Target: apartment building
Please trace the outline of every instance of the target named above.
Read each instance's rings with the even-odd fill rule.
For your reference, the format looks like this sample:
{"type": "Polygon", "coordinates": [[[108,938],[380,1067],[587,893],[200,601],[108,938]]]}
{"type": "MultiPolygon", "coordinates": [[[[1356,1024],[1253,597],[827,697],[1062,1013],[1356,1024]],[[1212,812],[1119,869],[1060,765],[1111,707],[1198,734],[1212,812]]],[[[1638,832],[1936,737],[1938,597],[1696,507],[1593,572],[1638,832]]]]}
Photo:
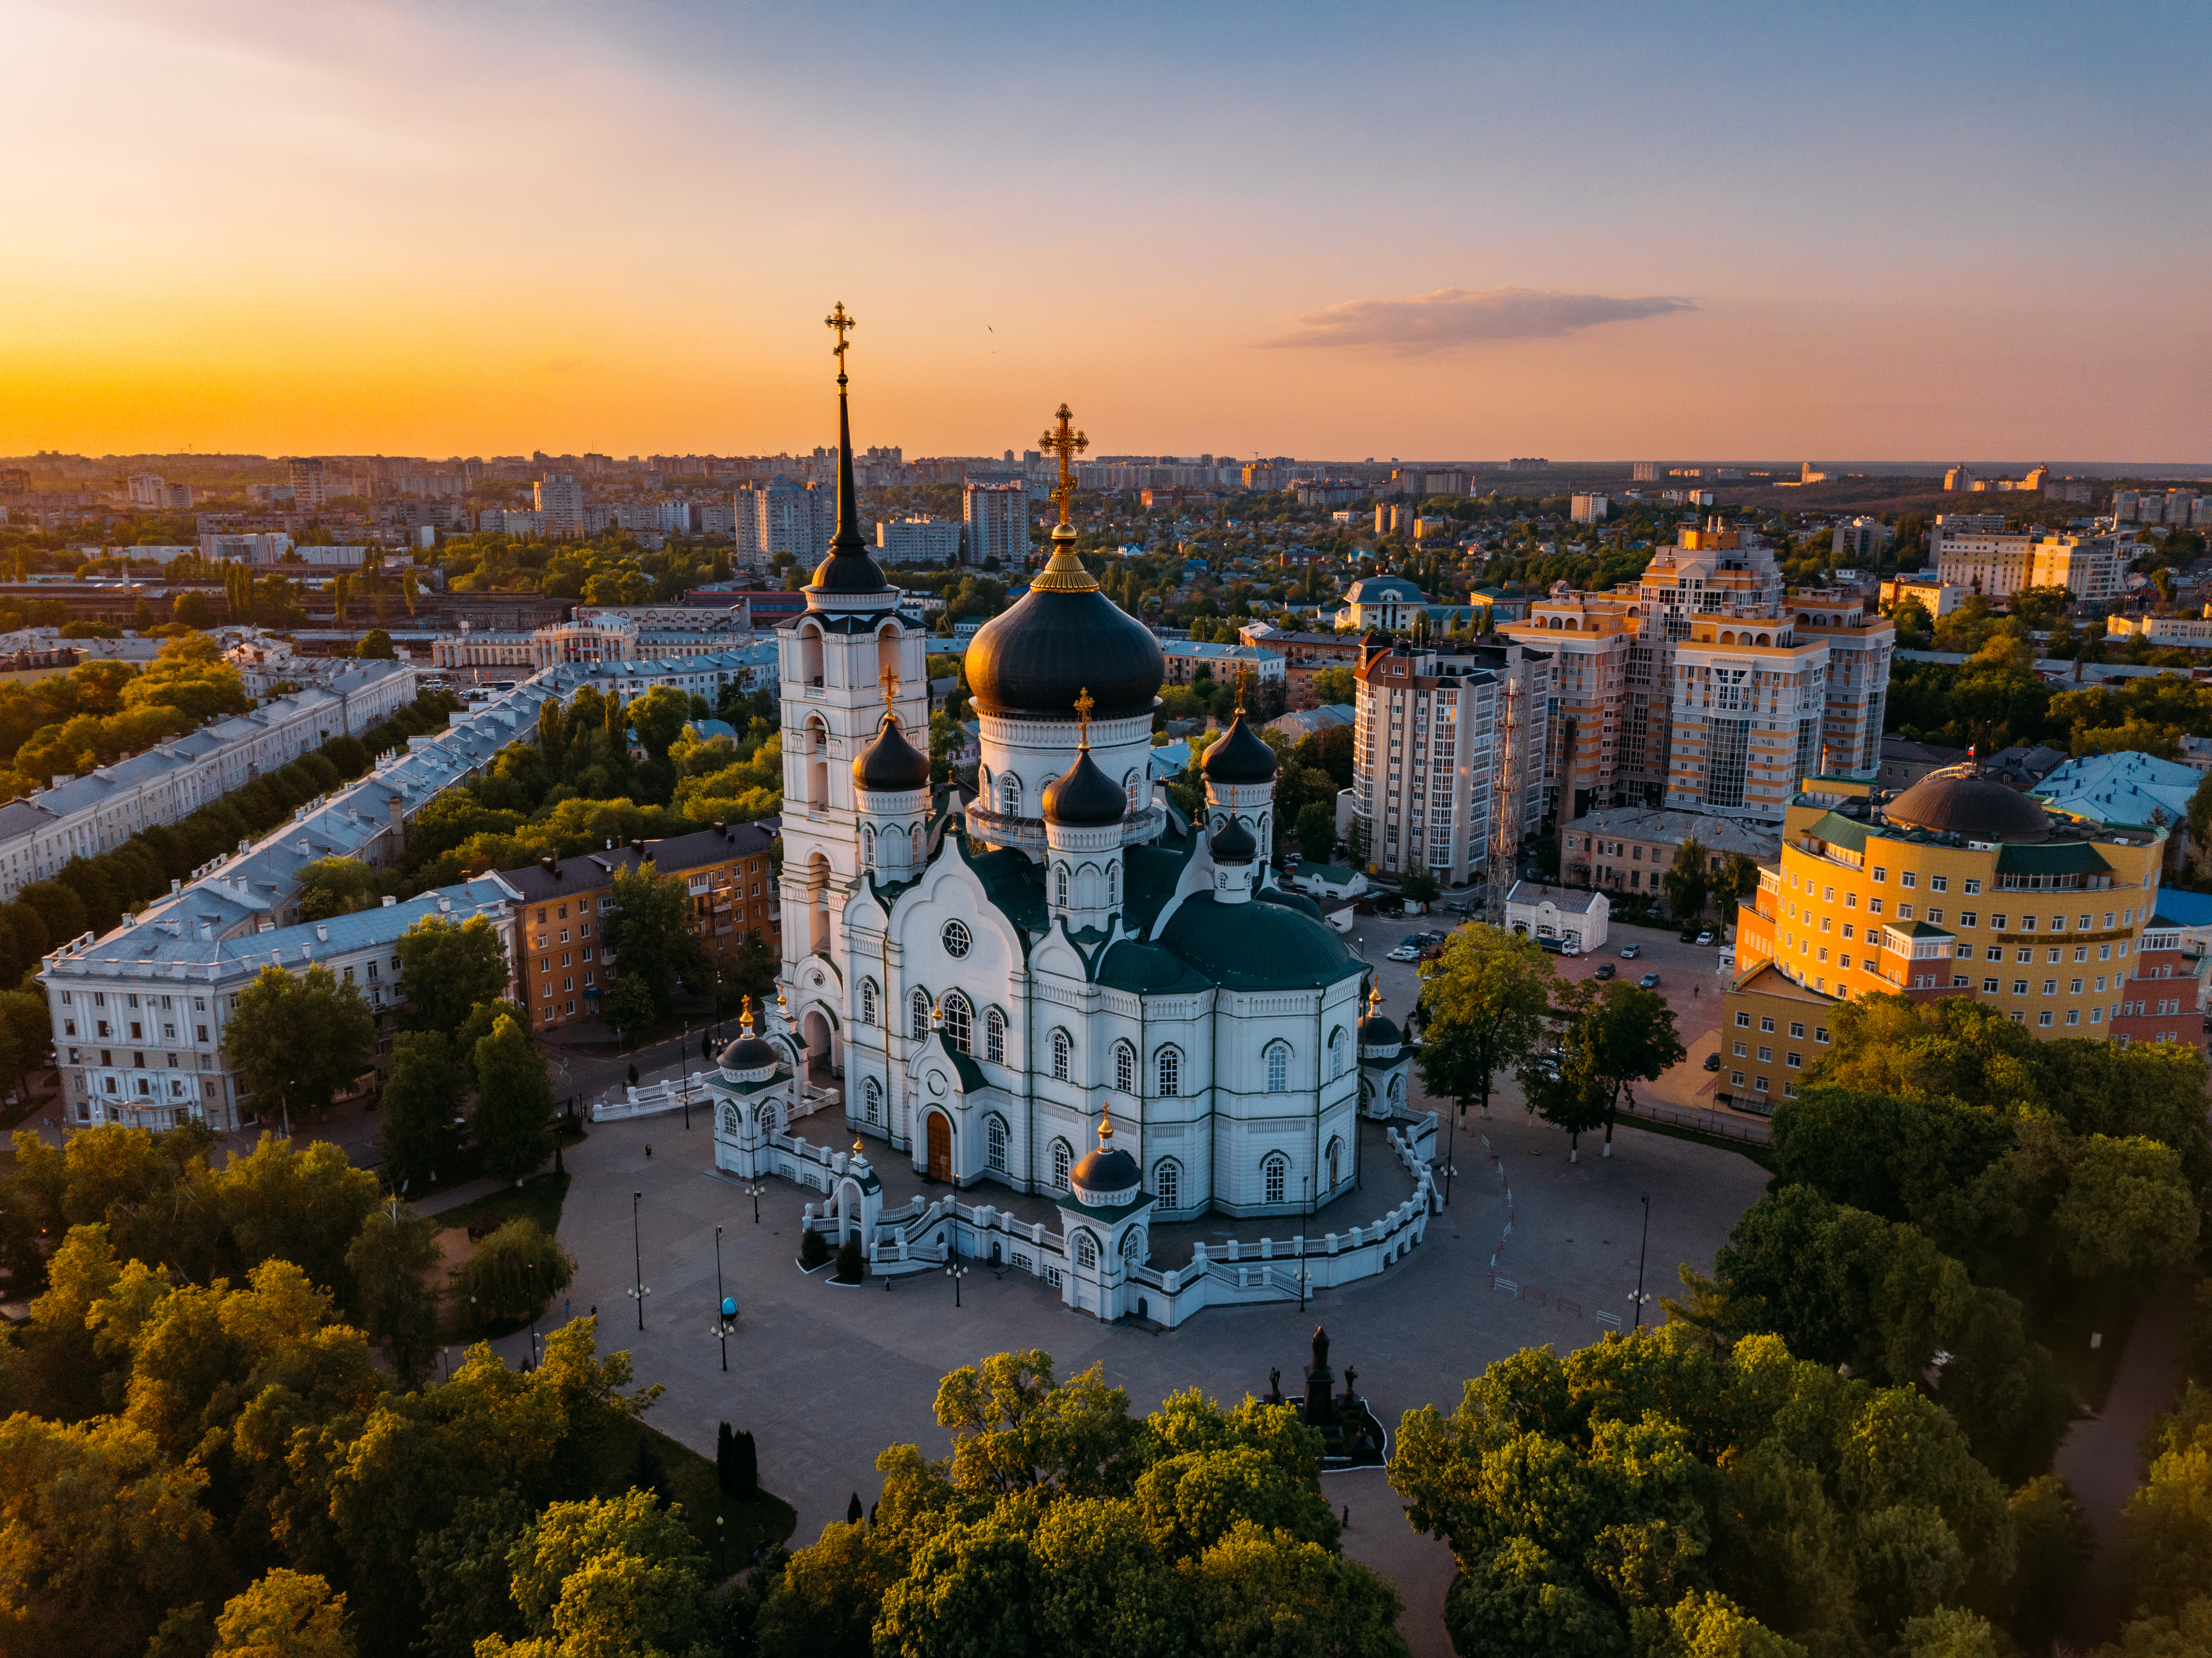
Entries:
{"type": "Polygon", "coordinates": [[[1886,554],[1894,535],[1891,527],[1876,519],[1861,516],[1834,525],[1832,533],[1832,557],[1839,562],[1879,562],[1886,554]]]}
{"type": "Polygon", "coordinates": [[[884,553],[886,564],[953,564],[960,562],[964,531],[963,522],[939,519],[925,516],[877,522],[877,548],[884,553]]]}
{"type": "Polygon", "coordinates": [[[970,482],[964,486],[963,496],[967,556],[978,567],[994,558],[1006,571],[1025,568],[1030,549],[1029,529],[1029,495],[1025,483],[994,483],[970,482]]]}
{"type": "Polygon", "coordinates": [[[1274,650],[1241,644],[1232,646],[1223,642],[1197,642],[1184,640],[1159,642],[1166,666],[1166,685],[1188,685],[1203,673],[1218,683],[1234,683],[1240,677],[1248,677],[1253,685],[1285,683],[1285,659],[1274,650]]]}
{"type": "Polygon", "coordinates": [[[1661,890],[1661,877],[1672,866],[1682,841],[1693,839],[1705,849],[1708,873],[1718,876],[1729,856],[1740,853],[1760,863],[1772,859],[1778,852],[1779,835],[1777,829],[1731,815],[1620,806],[1597,811],[1564,825],[1560,831],[1561,876],[1569,884],[1620,892],[1649,894],[1661,890]]]}
{"type": "Polygon", "coordinates": [[[276,1119],[282,1102],[254,1099],[222,1043],[240,993],[267,967],[298,975],[320,965],[359,992],[378,1023],[380,1061],[408,999],[396,945],[406,930],[432,914],[459,924],[480,914],[507,937],[514,894],[495,878],[483,878],[323,921],[269,927],[267,910],[227,884],[203,883],[157,914],[130,918],[104,938],[82,938],[46,956],[39,975],[48,999],[65,1119],[76,1127],[110,1123],[161,1129],[194,1121],[226,1132],[276,1119]]]}
{"type": "MultiPolygon", "coordinates": [[[[1624,755],[1632,758],[1635,799],[1656,805],[1648,793],[1652,761],[1651,698],[1656,693],[1663,713],[1664,692],[1655,686],[1638,703],[1630,686],[1631,652],[1641,641],[1642,616],[1633,597],[1574,592],[1558,583],[1548,598],[1532,604],[1528,620],[1498,629],[1503,638],[1548,654],[1544,817],[1565,819],[1582,816],[1595,807],[1619,804],[1631,793],[1631,780],[1622,775],[1624,755]],[[1638,715],[1632,744],[1623,744],[1631,714],[1638,715]]],[[[1649,675],[1648,656],[1638,666],[1649,675]]],[[[1660,724],[1662,762],[1664,720],[1660,724]]]]}
{"type": "Polygon", "coordinates": [[[734,497],[735,551],[739,562],[759,562],[786,552],[807,567],[826,556],[835,519],[835,492],[814,483],[798,483],[780,472],[765,483],[738,489],[734,497]]]}
{"type": "Polygon", "coordinates": [[[533,1027],[541,1031],[599,1016],[616,976],[614,958],[604,949],[605,924],[612,909],[615,875],[649,862],[660,876],[683,876],[692,898],[696,926],[716,968],[732,967],[748,932],[757,932],[773,959],[781,960],[779,905],[769,853],[774,836],[755,825],[734,823],[688,835],[565,857],[546,857],[538,864],[501,872],[497,879],[514,895],[511,952],[516,965],[515,999],[531,1010],[533,1027]]]}
{"type": "Polygon", "coordinates": [[[320,458],[291,458],[287,460],[287,481],[292,491],[294,505],[304,509],[319,508],[325,504],[331,492],[325,462],[320,458]]]}
{"type": "Polygon", "coordinates": [[[2118,598],[2134,544],[2113,534],[2092,536],[2008,534],[1984,526],[1991,515],[1943,515],[1931,531],[1929,554],[1941,583],[1977,592],[1987,599],[2005,598],[2027,587],[2061,587],[2084,602],[2107,602],[2118,598]]]}
{"type": "Polygon", "coordinates": [[[2154,912],[2138,940],[2122,993],[2124,999],[2108,1027],[2112,1039],[2124,1043],[2166,1042],[2203,1048],[2206,1041],[2201,1007],[2207,960],[2201,941],[2179,921],[2154,912]]]}
{"type": "Polygon", "coordinates": [[[1791,590],[1786,606],[1795,616],[1795,633],[1801,641],[1827,647],[1820,735],[1822,770],[1856,775],[1873,774],[1880,763],[1888,681],[1895,648],[1895,627],[1891,618],[1867,611],[1856,589],[1817,587],[1791,590]]]}
{"type": "Polygon", "coordinates": [[[534,484],[534,508],[540,515],[542,532],[550,537],[582,537],[588,533],[583,489],[573,474],[548,474],[534,484]]]}
{"type": "Polygon", "coordinates": [[[1310,707],[1317,700],[1310,688],[1314,675],[1327,669],[1357,666],[1364,644],[1359,635],[1332,633],[1291,632],[1265,623],[1243,624],[1238,633],[1241,643],[1277,653],[1283,658],[1290,704],[1295,708],[1310,707]]]}
{"type": "Polygon", "coordinates": [[[2106,828],[2051,812],[1970,764],[1932,774],[1900,795],[1879,802],[1866,780],[1808,777],[1784,817],[1781,856],[1738,913],[1737,961],[1743,972],[1723,1001],[1723,1097],[1762,1109],[1792,1094],[1816,1047],[1779,1041],[1792,1017],[1759,1002],[1762,994],[1805,1004],[1794,1022],[1818,1029],[1834,1001],[1872,992],[1899,993],[1921,1001],[1965,995],[1996,1007],[2042,1037],[2131,1035],[2123,1009],[2139,997],[2154,1005],[2166,997],[2130,989],[2140,942],[2154,915],[2166,835],[2163,828],[2106,828]],[[1796,987],[1783,992],[1760,969],[1771,969],[1796,987]]]}
{"type": "Polygon", "coordinates": [[[1539,831],[1546,805],[1545,756],[1552,656],[1505,641],[1434,647],[1373,640],[1355,671],[1354,779],[1349,793],[1355,834],[1364,834],[1370,870],[1394,876],[1424,867],[1450,885],[1505,878],[1524,838],[1539,831]]]}

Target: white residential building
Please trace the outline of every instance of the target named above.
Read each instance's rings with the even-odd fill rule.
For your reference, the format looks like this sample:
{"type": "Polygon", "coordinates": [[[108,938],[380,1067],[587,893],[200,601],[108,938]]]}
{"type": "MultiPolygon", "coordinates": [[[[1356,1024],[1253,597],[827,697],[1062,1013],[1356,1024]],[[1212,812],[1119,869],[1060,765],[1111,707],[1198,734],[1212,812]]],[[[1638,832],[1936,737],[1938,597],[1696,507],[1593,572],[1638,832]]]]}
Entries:
{"type": "Polygon", "coordinates": [[[543,534],[554,537],[580,537],[587,533],[582,487],[572,474],[548,474],[534,485],[534,507],[541,517],[543,534]]]}
{"type": "Polygon", "coordinates": [[[876,544],[886,563],[896,565],[949,564],[959,562],[966,526],[961,522],[924,516],[898,520],[879,520],[876,526],[876,544]]]}
{"type": "Polygon", "coordinates": [[[1571,515],[1572,521],[1583,524],[1602,523],[1606,519],[1609,508],[1608,497],[1602,494],[1578,494],[1571,497],[1571,515]]]}
{"type": "Polygon", "coordinates": [[[969,483],[963,492],[968,556],[971,563],[981,566],[995,558],[1003,569],[1019,570],[1025,568],[1030,550],[1027,489],[1021,483],[996,484],[969,483]]]}
{"type": "Polygon", "coordinates": [[[779,473],[765,485],[745,488],[736,492],[734,517],[737,554],[740,559],[764,559],[786,552],[809,568],[827,553],[835,517],[834,493],[812,483],[800,484],[779,473]]]}

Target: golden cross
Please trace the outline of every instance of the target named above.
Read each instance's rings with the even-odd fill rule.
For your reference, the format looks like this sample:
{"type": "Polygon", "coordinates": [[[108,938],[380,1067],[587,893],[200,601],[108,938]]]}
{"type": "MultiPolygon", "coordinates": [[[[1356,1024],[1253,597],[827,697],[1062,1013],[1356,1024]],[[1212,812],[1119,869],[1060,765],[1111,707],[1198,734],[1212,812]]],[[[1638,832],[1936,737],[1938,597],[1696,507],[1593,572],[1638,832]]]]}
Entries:
{"type": "Polygon", "coordinates": [[[899,676],[895,666],[886,665],[879,675],[879,683],[884,688],[884,702],[887,708],[894,706],[899,685],[899,676]]]}
{"type": "Polygon", "coordinates": [[[837,342],[832,352],[839,360],[839,383],[843,384],[846,379],[844,358],[849,345],[845,335],[857,326],[856,320],[848,315],[840,300],[836,305],[831,315],[825,319],[825,324],[836,336],[837,342]]]}
{"type": "Polygon", "coordinates": [[[1079,743],[1087,747],[1087,734],[1091,714],[1095,706],[1095,701],[1085,686],[1074,703],[1079,723],[1079,743]]]}
{"type": "Polygon", "coordinates": [[[1059,508],[1060,525],[1069,525],[1073,486],[1072,477],[1072,458],[1089,447],[1086,435],[1072,428],[1072,411],[1064,401],[1056,412],[1057,428],[1046,428],[1040,440],[1042,450],[1057,455],[1059,465],[1059,482],[1051,495],[1059,508]]]}
{"type": "Polygon", "coordinates": [[[1236,691],[1235,709],[1237,715],[1242,716],[1245,711],[1245,696],[1247,682],[1250,671],[1249,664],[1238,664],[1236,673],[1236,691]]]}

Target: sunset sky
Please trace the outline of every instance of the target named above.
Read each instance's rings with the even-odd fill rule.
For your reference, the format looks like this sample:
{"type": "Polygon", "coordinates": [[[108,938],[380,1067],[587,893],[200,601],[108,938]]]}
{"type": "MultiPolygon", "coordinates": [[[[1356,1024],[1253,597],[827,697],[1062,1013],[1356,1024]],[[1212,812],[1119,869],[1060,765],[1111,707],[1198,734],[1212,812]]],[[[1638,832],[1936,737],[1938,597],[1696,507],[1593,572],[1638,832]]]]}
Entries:
{"type": "Polygon", "coordinates": [[[832,440],[830,302],[853,310],[855,438],[929,455],[1025,446],[1064,398],[1101,451],[1468,458],[2212,460],[2212,123],[2206,115],[2212,7],[2142,5],[945,6],[213,0],[0,0],[9,94],[0,104],[0,453],[241,449],[267,452],[773,452],[832,440]]]}

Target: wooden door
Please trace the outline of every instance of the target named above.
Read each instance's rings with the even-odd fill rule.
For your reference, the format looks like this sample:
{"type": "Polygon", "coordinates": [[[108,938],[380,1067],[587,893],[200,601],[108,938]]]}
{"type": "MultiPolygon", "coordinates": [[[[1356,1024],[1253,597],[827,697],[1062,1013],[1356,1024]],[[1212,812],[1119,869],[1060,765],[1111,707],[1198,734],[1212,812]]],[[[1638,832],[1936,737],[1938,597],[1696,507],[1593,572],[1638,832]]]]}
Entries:
{"type": "Polygon", "coordinates": [[[927,1171],[931,1178],[949,1182],[952,1180],[950,1127],[946,1119],[941,1113],[931,1112],[927,1117],[927,1171]]]}

